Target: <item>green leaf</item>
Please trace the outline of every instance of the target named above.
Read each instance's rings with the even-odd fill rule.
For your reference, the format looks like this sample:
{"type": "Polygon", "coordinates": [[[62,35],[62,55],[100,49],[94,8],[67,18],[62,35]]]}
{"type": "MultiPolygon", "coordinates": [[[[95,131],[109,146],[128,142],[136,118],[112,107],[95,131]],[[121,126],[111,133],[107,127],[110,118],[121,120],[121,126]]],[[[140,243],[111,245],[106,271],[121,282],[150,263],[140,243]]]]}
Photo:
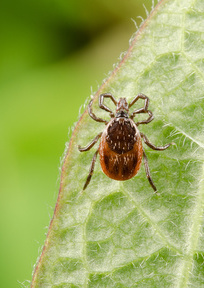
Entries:
{"type": "MultiPolygon", "coordinates": [[[[89,116],[86,110],[75,127],[63,164],[59,196],[44,248],[33,277],[32,287],[54,288],[85,287],[204,287],[204,181],[204,159],[203,155],[204,141],[204,37],[204,0],[169,0],[161,1],[143,24],[133,39],[130,47],[125,56],[96,94],[94,100],[94,112],[100,117],[109,118],[108,113],[98,108],[98,95],[104,92],[110,92],[117,98],[125,96],[129,102],[140,92],[150,97],[150,108],[156,119],[149,124],[139,126],[141,132],[145,133],[152,143],[158,146],[171,142],[177,144],[164,151],[154,151],[144,145],[148,157],[151,174],[159,192],[156,196],[147,180],[143,165],[135,177],[127,181],[113,181],[102,172],[99,161],[97,161],[92,179],[86,190],[82,192],[94,152],[98,146],[98,142],[90,151],[82,153],[78,152],[78,145],[86,146],[96,135],[104,129],[104,124],[93,121],[89,116]]],[[[138,102],[138,108],[143,107],[143,101],[138,102]]],[[[113,109],[112,104],[107,100],[106,104],[113,109]]]]}

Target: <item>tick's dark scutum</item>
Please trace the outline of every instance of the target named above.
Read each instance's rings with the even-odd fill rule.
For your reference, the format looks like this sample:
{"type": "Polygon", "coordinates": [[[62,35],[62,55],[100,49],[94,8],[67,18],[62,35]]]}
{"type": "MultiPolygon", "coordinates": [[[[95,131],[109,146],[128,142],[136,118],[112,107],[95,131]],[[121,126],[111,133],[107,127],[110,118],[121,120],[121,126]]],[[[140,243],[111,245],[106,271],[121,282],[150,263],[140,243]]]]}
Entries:
{"type": "Polygon", "coordinates": [[[137,140],[136,133],[135,125],[133,124],[131,119],[121,118],[115,118],[108,127],[107,129],[107,133],[106,140],[110,149],[115,152],[119,154],[123,154],[128,152],[132,150],[134,145],[137,140]]]}

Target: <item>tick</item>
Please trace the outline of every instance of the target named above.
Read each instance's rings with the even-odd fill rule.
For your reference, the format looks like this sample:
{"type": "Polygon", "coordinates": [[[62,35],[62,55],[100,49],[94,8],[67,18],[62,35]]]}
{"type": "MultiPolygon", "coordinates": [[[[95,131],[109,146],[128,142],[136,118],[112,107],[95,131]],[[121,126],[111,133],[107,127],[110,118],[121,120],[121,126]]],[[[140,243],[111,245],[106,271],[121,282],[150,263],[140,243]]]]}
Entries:
{"type": "Polygon", "coordinates": [[[88,176],[84,185],[83,190],[87,188],[93,174],[94,168],[98,153],[99,153],[101,167],[104,173],[111,179],[122,181],[127,180],[135,176],[138,172],[141,166],[142,158],[143,158],[147,178],[155,193],[157,190],[156,186],[155,186],[151,177],[147,158],[142,143],[143,138],[144,143],[152,149],[161,151],[167,149],[172,143],[159,147],[157,147],[151,143],[145,135],[139,131],[138,126],[144,124],[150,123],[154,118],[153,113],[148,109],[149,103],[149,98],[143,94],[139,94],[128,104],[125,98],[120,98],[118,102],[111,93],[107,93],[99,95],[99,107],[109,113],[111,118],[109,121],[99,118],[93,113],[92,109],[93,99],[88,103],[88,112],[91,118],[96,121],[105,123],[106,126],[103,132],[99,133],[86,147],[77,146],[80,152],[84,152],[90,150],[97,142],[100,138],[100,143],[98,148],[94,154],[88,176]],[[134,110],[131,114],[128,109],[135,104],[140,99],[144,99],[144,107],[134,110]],[[111,109],[104,104],[104,98],[110,98],[116,106],[116,111],[114,114],[111,109]],[[141,114],[143,113],[148,114],[148,119],[135,122],[134,118],[137,114],[141,114]]]}

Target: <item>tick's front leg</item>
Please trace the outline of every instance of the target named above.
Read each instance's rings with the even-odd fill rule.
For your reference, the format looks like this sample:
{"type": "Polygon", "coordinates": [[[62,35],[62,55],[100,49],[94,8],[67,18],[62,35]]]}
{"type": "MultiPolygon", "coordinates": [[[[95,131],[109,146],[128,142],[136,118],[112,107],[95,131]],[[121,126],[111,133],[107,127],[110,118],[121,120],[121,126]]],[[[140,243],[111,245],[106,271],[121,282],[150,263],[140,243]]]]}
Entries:
{"type": "Polygon", "coordinates": [[[110,98],[113,102],[116,106],[117,105],[117,101],[115,99],[112,94],[108,93],[103,93],[105,94],[101,94],[99,97],[99,107],[104,110],[111,113],[110,114],[110,115],[112,118],[116,116],[115,115],[110,108],[104,105],[104,98],[110,98]]]}
{"type": "Polygon", "coordinates": [[[108,121],[105,120],[98,117],[93,113],[92,109],[93,99],[89,102],[88,107],[88,112],[91,118],[96,121],[98,122],[102,122],[106,124],[107,126],[108,122],[108,121]]]}

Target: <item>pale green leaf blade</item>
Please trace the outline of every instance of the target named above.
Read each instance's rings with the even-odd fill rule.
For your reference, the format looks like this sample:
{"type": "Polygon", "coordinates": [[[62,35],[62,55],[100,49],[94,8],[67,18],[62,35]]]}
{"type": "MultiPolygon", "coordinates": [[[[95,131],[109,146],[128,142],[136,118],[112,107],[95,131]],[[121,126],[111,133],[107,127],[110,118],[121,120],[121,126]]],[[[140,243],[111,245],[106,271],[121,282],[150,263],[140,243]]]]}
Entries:
{"type": "MultiPolygon", "coordinates": [[[[59,197],[44,249],[34,275],[32,287],[54,288],[85,287],[204,287],[204,219],[203,215],[204,201],[204,159],[203,155],[204,143],[204,51],[204,2],[200,0],[169,0],[160,2],[134,38],[126,55],[95,96],[94,111],[100,117],[109,118],[108,114],[98,108],[98,94],[110,91],[116,98],[125,97],[130,101],[140,92],[150,97],[150,108],[156,119],[148,125],[139,125],[140,130],[147,135],[151,142],[158,146],[172,141],[177,144],[162,152],[154,151],[145,146],[146,153],[148,157],[152,177],[160,194],[155,195],[146,178],[144,166],[134,179],[122,182],[112,180],[102,173],[99,161],[97,161],[93,177],[85,192],[82,191],[97,144],[88,152],[80,153],[77,148],[78,144],[85,146],[100,132],[104,130],[104,124],[93,121],[86,110],[74,130],[63,165],[59,197]]],[[[114,109],[113,105],[107,101],[107,105],[114,109]]],[[[138,105],[142,107],[142,100],[138,105]]]]}

